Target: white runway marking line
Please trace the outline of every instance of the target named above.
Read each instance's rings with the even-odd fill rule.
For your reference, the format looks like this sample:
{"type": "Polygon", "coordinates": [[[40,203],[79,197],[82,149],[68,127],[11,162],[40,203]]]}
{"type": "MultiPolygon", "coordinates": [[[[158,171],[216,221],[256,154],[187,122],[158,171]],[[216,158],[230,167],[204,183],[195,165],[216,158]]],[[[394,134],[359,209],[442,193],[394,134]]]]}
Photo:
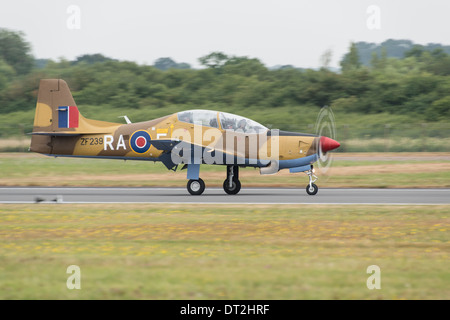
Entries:
{"type": "MultiPolygon", "coordinates": [[[[202,198],[188,200],[190,196],[185,193],[185,188],[168,188],[136,187],[130,188],[112,187],[10,187],[0,187],[0,192],[4,192],[3,196],[18,196],[25,191],[31,196],[40,196],[44,197],[55,196],[73,196],[78,197],[84,193],[95,195],[96,190],[99,196],[105,196],[106,192],[113,201],[88,201],[84,200],[78,201],[60,201],[60,203],[73,204],[104,204],[108,203],[115,204],[152,204],[179,204],[184,205],[188,204],[221,205],[231,204],[242,205],[256,205],[260,204],[271,205],[343,205],[390,205],[394,206],[411,205],[450,205],[449,199],[450,189],[382,189],[360,188],[356,189],[348,188],[322,188],[323,194],[315,197],[316,199],[306,197],[294,198],[295,202],[289,201],[292,195],[301,195],[305,189],[289,188],[251,188],[245,189],[235,198],[223,194],[222,188],[208,188],[205,194],[215,197],[220,194],[224,196],[209,202],[204,197],[203,201],[197,201],[202,198]],[[172,192],[175,198],[182,200],[178,202],[164,201],[152,201],[148,199],[142,199],[148,201],[114,201],[114,197],[119,193],[133,192],[139,197],[146,195],[158,197],[158,190],[160,195],[172,192]],[[346,199],[341,199],[348,202],[337,202],[334,198],[353,194],[357,199],[361,193],[367,193],[366,202],[350,202],[346,199]],[[283,195],[288,202],[279,202],[267,201],[255,202],[256,197],[266,197],[272,194],[276,198],[283,195]],[[436,193],[432,196],[440,197],[440,202],[422,203],[417,192],[428,198],[430,192],[436,193]],[[417,203],[412,202],[394,201],[397,193],[409,193],[409,198],[416,199],[417,203]],[[378,197],[384,195],[380,201],[376,201],[373,197],[378,197]],[[389,198],[394,202],[386,202],[385,197],[389,198]],[[229,202],[224,202],[226,196],[229,202]],[[259,194],[252,194],[252,192],[259,192],[259,194]],[[329,198],[330,202],[325,202],[329,198]]],[[[30,204],[39,202],[34,200],[0,200],[0,204],[30,204]]],[[[55,203],[55,200],[45,200],[40,202],[46,204],[55,203]]]]}
{"type": "Polygon", "coordinates": [[[58,203],[54,201],[43,201],[39,202],[31,201],[0,201],[0,204],[68,204],[169,204],[178,205],[176,204],[186,205],[190,204],[195,205],[346,205],[344,206],[353,205],[366,205],[399,206],[449,206],[450,203],[444,203],[440,204],[432,203],[317,203],[307,202],[303,203],[299,202],[289,203],[260,202],[80,202],[74,202],[66,201],[58,203]]]}

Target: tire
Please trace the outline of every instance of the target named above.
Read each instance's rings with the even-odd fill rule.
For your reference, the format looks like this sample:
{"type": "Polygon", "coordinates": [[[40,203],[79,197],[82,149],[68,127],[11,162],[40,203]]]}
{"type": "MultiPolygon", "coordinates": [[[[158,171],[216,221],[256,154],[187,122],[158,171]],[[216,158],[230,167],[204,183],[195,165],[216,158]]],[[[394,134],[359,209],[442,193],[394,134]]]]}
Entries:
{"type": "Polygon", "coordinates": [[[223,184],[223,188],[226,193],[232,195],[238,194],[241,188],[241,184],[239,180],[235,179],[232,180],[232,186],[230,189],[229,185],[229,181],[230,180],[226,179],[223,184]]]}
{"type": "Polygon", "coordinates": [[[197,180],[189,180],[187,184],[187,188],[188,192],[192,195],[200,195],[204,192],[205,188],[205,184],[203,180],[200,178],[197,180]]]}
{"type": "Polygon", "coordinates": [[[306,191],[308,195],[313,195],[317,194],[318,190],[317,184],[316,186],[313,182],[313,184],[311,184],[311,190],[310,187],[309,183],[306,187],[306,191]]]}

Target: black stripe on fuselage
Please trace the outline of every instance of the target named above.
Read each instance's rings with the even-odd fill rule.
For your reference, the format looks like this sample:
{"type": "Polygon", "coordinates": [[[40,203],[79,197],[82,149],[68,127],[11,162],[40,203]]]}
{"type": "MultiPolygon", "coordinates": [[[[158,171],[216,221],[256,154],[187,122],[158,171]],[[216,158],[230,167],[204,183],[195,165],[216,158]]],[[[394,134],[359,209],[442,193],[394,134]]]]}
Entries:
{"type": "MultiPolygon", "coordinates": [[[[305,133],[292,132],[279,130],[278,132],[278,136],[303,136],[318,137],[318,135],[305,133]]],[[[272,134],[272,130],[270,130],[267,132],[267,136],[271,136],[272,134]]]]}

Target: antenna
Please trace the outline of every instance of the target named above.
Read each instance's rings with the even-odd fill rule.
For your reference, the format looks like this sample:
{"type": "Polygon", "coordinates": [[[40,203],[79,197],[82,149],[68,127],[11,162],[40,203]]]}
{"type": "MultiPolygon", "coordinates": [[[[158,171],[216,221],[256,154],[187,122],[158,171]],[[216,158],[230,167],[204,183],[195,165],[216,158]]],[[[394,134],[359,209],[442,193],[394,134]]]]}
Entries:
{"type": "Polygon", "coordinates": [[[119,118],[124,118],[127,124],[128,124],[132,123],[126,115],[122,116],[117,117],[119,118]]]}

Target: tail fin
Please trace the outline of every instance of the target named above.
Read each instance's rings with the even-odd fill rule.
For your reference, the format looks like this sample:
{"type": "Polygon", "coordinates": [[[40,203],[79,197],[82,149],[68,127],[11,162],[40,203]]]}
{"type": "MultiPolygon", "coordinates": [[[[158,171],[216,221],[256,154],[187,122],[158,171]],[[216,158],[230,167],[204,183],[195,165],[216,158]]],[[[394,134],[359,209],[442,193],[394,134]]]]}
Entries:
{"type": "Polygon", "coordinates": [[[87,134],[91,134],[109,132],[108,129],[112,126],[116,126],[119,124],[107,122],[88,119],[84,118],[79,112],[69,88],[66,82],[61,79],[44,79],[40,81],[33,131],[33,134],[56,135],[87,134]]]}
{"type": "Polygon", "coordinates": [[[40,82],[37,102],[30,150],[43,153],[51,153],[51,136],[61,136],[87,134],[96,134],[112,132],[119,124],[88,119],[84,118],[79,112],[69,88],[66,82],[61,79],[42,79],[40,82]]]}
{"type": "MultiPolygon", "coordinates": [[[[58,107],[63,106],[73,106],[76,108],[75,102],[65,81],[57,79],[42,79],[40,82],[33,129],[33,133],[54,133],[60,131],[74,131],[79,125],[79,123],[71,128],[60,128],[60,124],[58,120],[58,107]]],[[[76,116],[79,121],[79,112],[76,116]]]]}

